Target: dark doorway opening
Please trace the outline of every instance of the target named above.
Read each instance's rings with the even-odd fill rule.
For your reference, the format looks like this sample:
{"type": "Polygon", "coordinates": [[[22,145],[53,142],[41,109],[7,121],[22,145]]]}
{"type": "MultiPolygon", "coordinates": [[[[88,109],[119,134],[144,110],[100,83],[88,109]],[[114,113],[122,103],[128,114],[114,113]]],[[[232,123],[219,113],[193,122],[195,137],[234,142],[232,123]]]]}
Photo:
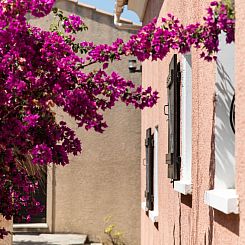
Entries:
{"type": "MultiPolygon", "coordinates": [[[[27,223],[46,223],[47,221],[47,180],[47,166],[43,168],[40,174],[39,187],[38,191],[35,194],[35,198],[44,208],[43,212],[40,213],[32,216],[31,219],[31,221],[27,223]]],[[[14,220],[14,224],[24,224],[28,222],[26,220],[18,221],[14,216],[13,222],[14,220]]],[[[24,216],[26,214],[26,210],[23,208],[21,211],[21,212],[24,216]]]]}

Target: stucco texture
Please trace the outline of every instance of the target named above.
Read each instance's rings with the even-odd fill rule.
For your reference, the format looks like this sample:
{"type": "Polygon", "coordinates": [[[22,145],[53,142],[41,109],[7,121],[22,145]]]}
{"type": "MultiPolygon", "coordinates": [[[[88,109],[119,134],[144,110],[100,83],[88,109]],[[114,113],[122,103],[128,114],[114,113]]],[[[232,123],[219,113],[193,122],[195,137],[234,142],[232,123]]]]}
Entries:
{"type": "MultiPolygon", "coordinates": [[[[173,244],[190,245],[195,245],[199,244],[208,245],[224,245],[237,244],[241,240],[240,244],[245,244],[244,225],[244,217],[242,225],[241,223],[245,207],[244,176],[245,172],[244,163],[244,142],[243,144],[245,122],[243,117],[245,110],[244,105],[245,99],[244,94],[244,85],[242,85],[242,76],[244,69],[244,41],[242,41],[242,34],[244,26],[244,13],[245,5],[240,1],[236,1],[238,21],[237,22],[238,33],[236,50],[240,50],[236,56],[238,75],[237,73],[238,98],[236,103],[239,103],[236,109],[237,117],[236,125],[238,133],[236,133],[238,182],[237,187],[240,200],[240,216],[232,214],[228,215],[215,210],[204,204],[204,195],[205,191],[213,188],[214,180],[214,119],[215,67],[215,63],[209,63],[200,59],[199,54],[196,50],[192,50],[192,107],[192,195],[185,196],[173,190],[173,185],[167,177],[167,164],[165,164],[165,154],[167,153],[168,133],[167,118],[164,114],[163,108],[167,103],[167,93],[166,84],[169,68],[169,64],[172,57],[173,53],[169,54],[163,61],[154,62],[148,61],[144,62],[143,67],[143,86],[151,85],[160,92],[160,99],[157,105],[151,110],[147,109],[142,112],[142,122],[141,143],[144,147],[145,131],[149,127],[153,128],[158,125],[159,129],[159,217],[158,226],[154,225],[145,211],[141,210],[141,245],[169,245],[173,244]]],[[[144,24],[148,23],[154,16],[164,17],[167,13],[171,12],[176,16],[185,24],[201,21],[205,13],[210,1],[188,0],[178,0],[176,1],[166,0],[164,1],[149,1],[145,15],[144,24]],[[155,7],[160,5],[160,9],[155,7]]],[[[142,146],[141,153],[141,200],[144,201],[145,181],[145,167],[143,163],[145,156],[145,150],[142,146]]],[[[179,60],[181,60],[181,55],[179,55],[179,60]]]]}
{"type": "MultiPolygon", "coordinates": [[[[61,233],[81,233],[88,234],[91,240],[105,240],[103,233],[105,226],[105,220],[108,216],[112,217],[108,224],[116,224],[116,230],[122,231],[123,235],[127,244],[136,245],[140,245],[140,137],[141,131],[140,124],[141,116],[139,111],[130,106],[126,107],[123,103],[118,103],[113,110],[105,112],[105,119],[109,127],[103,134],[96,133],[92,130],[86,131],[78,128],[74,121],[62,112],[57,110],[57,118],[67,121],[70,126],[75,130],[82,142],[83,151],[81,155],[70,158],[70,165],[65,167],[55,167],[49,170],[48,181],[48,198],[47,202],[48,208],[48,223],[50,232],[61,233]]],[[[111,43],[119,37],[125,40],[129,39],[130,32],[117,30],[113,23],[113,16],[94,10],[96,9],[80,6],[76,2],[69,1],[58,1],[57,6],[67,15],[72,13],[80,15],[84,20],[89,30],[78,36],[78,42],[83,40],[90,41],[97,43],[111,43]]],[[[124,77],[131,80],[139,84],[141,83],[141,73],[129,74],[128,69],[128,57],[121,61],[114,64],[109,68],[108,72],[115,70],[124,77]]],[[[52,17],[50,16],[42,20],[32,20],[32,22],[46,28],[51,24],[52,17]]],[[[89,70],[98,68],[96,65],[89,70]]]]}
{"type": "MultiPolygon", "coordinates": [[[[4,228],[3,227],[8,231],[12,231],[12,221],[9,221],[5,220],[0,214],[0,228],[4,228]]],[[[0,239],[0,245],[11,245],[12,243],[12,235],[10,234],[3,239],[4,240],[0,239]]]]}
{"type": "Polygon", "coordinates": [[[236,43],[235,47],[236,51],[236,64],[235,68],[236,84],[236,142],[236,152],[237,176],[236,181],[237,191],[239,195],[239,206],[240,218],[239,237],[238,244],[240,245],[245,244],[245,185],[244,181],[245,167],[245,144],[244,140],[245,132],[245,93],[244,76],[245,64],[244,60],[245,54],[245,43],[244,39],[245,23],[245,2],[241,0],[235,0],[236,16],[236,43]]]}

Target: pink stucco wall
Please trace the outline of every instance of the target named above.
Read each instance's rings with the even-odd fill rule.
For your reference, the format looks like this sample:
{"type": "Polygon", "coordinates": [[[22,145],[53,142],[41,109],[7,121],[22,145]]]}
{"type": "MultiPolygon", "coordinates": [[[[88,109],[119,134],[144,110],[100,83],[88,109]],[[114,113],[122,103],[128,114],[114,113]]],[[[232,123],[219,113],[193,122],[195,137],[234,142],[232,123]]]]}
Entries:
{"type": "Polygon", "coordinates": [[[239,234],[239,245],[245,244],[245,183],[244,179],[245,167],[245,143],[244,139],[245,133],[245,119],[244,115],[245,111],[245,88],[244,84],[245,80],[244,78],[245,64],[244,60],[245,54],[245,43],[244,39],[245,23],[245,1],[241,0],[235,0],[236,14],[236,69],[235,67],[236,75],[236,132],[238,132],[236,136],[236,148],[237,176],[236,181],[237,189],[239,196],[240,221],[239,234]]]}
{"type": "MultiPolygon", "coordinates": [[[[237,31],[236,50],[240,50],[236,54],[236,82],[237,86],[236,105],[236,111],[237,115],[236,124],[237,130],[236,136],[237,188],[240,200],[240,215],[224,214],[204,204],[204,195],[205,191],[213,188],[214,178],[214,139],[213,135],[214,125],[213,117],[214,113],[215,69],[215,63],[208,63],[199,59],[199,53],[192,49],[192,79],[193,83],[192,94],[192,104],[193,108],[192,125],[192,180],[193,188],[192,195],[185,196],[180,194],[173,190],[173,186],[167,176],[167,166],[165,163],[165,155],[167,152],[168,133],[167,132],[167,122],[163,110],[164,105],[167,104],[167,95],[166,82],[168,74],[168,67],[172,54],[168,55],[164,61],[154,62],[148,61],[143,63],[143,86],[151,85],[160,92],[160,99],[157,105],[152,109],[147,109],[142,112],[142,124],[141,177],[141,200],[144,201],[145,181],[145,167],[142,162],[145,157],[144,141],[145,139],[145,130],[149,127],[159,126],[159,216],[158,228],[155,226],[143,209],[141,213],[141,245],[167,245],[174,244],[189,245],[210,244],[219,245],[241,244],[245,244],[245,217],[243,213],[245,212],[245,194],[244,185],[245,163],[244,142],[245,130],[241,130],[245,127],[244,111],[245,113],[245,87],[243,84],[244,58],[245,52],[244,41],[242,37],[245,21],[245,4],[243,0],[236,1],[237,11],[237,31]]],[[[152,17],[160,15],[160,17],[166,16],[166,13],[170,12],[179,17],[182,22],[186,24],[197,21],[202,21],[202,18],[205,14],[205,9],[209,4],[209,0],[165,0],[164,3],[160,0],[156,1],[149,1],[145,15],[144,24],[150,21],[152,17]],[[157,8],[160,4],[161,8],[157,8]]]]}

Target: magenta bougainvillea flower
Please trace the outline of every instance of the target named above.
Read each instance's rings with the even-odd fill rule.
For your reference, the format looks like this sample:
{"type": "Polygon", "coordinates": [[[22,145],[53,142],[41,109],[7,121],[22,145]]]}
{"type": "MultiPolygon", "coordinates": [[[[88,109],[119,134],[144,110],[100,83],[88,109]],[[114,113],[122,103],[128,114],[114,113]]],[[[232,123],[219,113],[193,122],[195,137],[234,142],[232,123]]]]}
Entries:
{"type": "MultiPolygon", "coordinates": [[[[76,121],[78,126],[94,130],[101,133],[106,129],[107,125],[103,117],[103,112],[113,107],[118,100],[122,101],[126,104],[141,109],[154,106],[158,98],[158,93],[150,88],[143,89],[114,72],[109,75],[106,71],[111,62],[120,60],[122,56],[134,55],[141,61],[148,59],[161,60],[172,50],[182,53],[189,52],[192,47],[202,50],[200,54],[202,58],[209,61],[213,60],[219,48],[218,36],[223,30],[226,34],[228,44],[234,40],[234,33],[235,27],[234,12],[228,5],[218,2],[212,2],[202,23],[197,23],[183,26],[177,18],[170,14],[159,22],[155,19],[130,38],[128,42],[118,39],[110,45],[106,44],[99,45],[89,42],[76,43],[76,39],[72,34],[86,30],[86,26],[80,17],[73,15],[65,17],[62,12],[54,8],[53,11],[64,30],[64,33],[54,27],[51,31],[45,31],[28,23],[26,15],[31,14],[37,17],[41,17],[51,13],[55,0],[5,0],[0,2],[0,149],[0,212],[8,221],[12,218],[30,220],[32,215],[42,211],[40,203],[34,198],[34,194],[38,187],[38,176],[35,171],[29,171],[27,165],[40,166],[51,164],[65,165],[69,163],[68,154],[78,155],[81,151],[81,143],[74,131],[67,126],[65,122],[59,122],[55,119],[54,106],[60,107],[76,121]],[[83,68],[95,63],[101,63],[101,69],[88,73],[84,72],[83,68]],[[26,215],[20,212],[24,207],[26,215]],[[84,57],[78,56],[79,51],[84,57]]],[[[5,229],[0,228],[0,239],[8,234],[5,229]]]]}

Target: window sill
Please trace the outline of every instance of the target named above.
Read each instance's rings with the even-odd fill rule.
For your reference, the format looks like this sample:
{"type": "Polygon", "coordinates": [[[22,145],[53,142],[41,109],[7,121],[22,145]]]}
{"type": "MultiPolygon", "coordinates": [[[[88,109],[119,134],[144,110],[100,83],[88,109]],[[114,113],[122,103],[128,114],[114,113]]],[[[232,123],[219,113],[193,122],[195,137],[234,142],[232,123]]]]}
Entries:
{"type": "Polygon", "coordinates": [[[13,231],[16,232],[26,232],[33,233],[31,232],[45,233],[49,232],[49,227],[47,223],[28,223],[26,224],[13,224],[13,231]]]}
{"type": "Polygon", "coordinates": [[[146,202],[142,202],[141,204],[141,208],[146,212],[148,211],[148,208],[146,206],[146,202]]]}
{"type": "Polygon", "coordinates": [[[153,223],[157,223],[158,221],[158,212],[154,211],[149,211],[149,217],[152,221],[153,223]]]}
{"type": "Polygon", "coordinates": [[[181,180],[182,181],[175,181],[174,184],[174,190],[180,193],[185,195],[192,194],[192,184],[187,182],[185,182],[181,180]]]}
{"type": "Polygon", "coordinates": [[[148,215],[150,219],[151,219],[153,223],[157,223],[158,221],[158,212],[154,211],[147,210],[149,209],[146,207],[146,202],[142,202],[141,205],[141,209],[142,207],[143,211],[148,212],[148,215]]]}
{"type": "Polygon", "coordinates": [[[24,224],[13,224],[13,228],[32,228],[43,229],[48,228],[48,224],[46,223],[28,223],[24,224]]]}
{"type": "Polygon", "coordinates": [[[226,214],[230,214],[232,213],[237,214],[239,213],[238,206],[238,196],[235,189],[213,189],[215,190],[210,190],[205,192],[204,201],[204,203],[226,214]]]}

